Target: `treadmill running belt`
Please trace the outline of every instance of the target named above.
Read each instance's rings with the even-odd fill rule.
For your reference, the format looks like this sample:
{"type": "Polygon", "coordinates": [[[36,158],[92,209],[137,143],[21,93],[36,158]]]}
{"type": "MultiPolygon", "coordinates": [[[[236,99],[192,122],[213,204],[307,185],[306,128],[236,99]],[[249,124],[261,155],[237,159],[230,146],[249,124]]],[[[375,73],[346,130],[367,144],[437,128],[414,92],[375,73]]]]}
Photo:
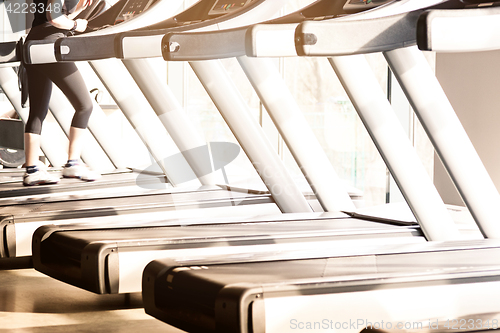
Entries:
{"type": "Polygon", "coordinates": [[[157,226],[134,228],[118,228],[73,230],[72,225],[44,226],[37,229],[33,237],[33,262],[36,269],[55,278],[96,293],[140,292],[140,274],[145,266],[153,259],[168,257],[173,259],[192,258],[244,257],[248,260],[256,254],[274,258],[275,253],[282,257],[288,250],[313,249],[323,246],[335,247],[338,251],[349,245],[361,249],[380,244],[396,244],[426,242],[418,226],[401,227],[339,216],[337,218],[311,219],[275,222],[271,221],[239,222],[233,220],[223,223],[179,226],[178,222],[173,221],[171,225],[157,226]]]}
{"type": "MultiPolygon", "coordinates": [[[[147,266],[143,276],[143,296],[146,312],[167,323],[190,332],[264,332],[268,332],[273,322],[282,323],[280,332],[293,332],[291,324],[294,319],[313,320],[315,313],[329,313],[328,317],[340,321],[347,319],[334,311],[330,314],[328,309],[344,307],[353,318],[372,319],[370,311],[359,299],[364,299],[373,309],[373,313],[383,313],[385,307],[399,307],[398,311],[387,313],[377,320],[391,321],[402,321],[417,318],[419,314],[412,311],[404,311],[405,307],[410,308],[412,303],[420,302],[422,297],[429,297],[436,286],[446,286],[454,290],[463,290],[463,298],[453,297],[454,309],[443,307],[442,313],[456,312],[457,318],[497,318],[500,313],[498,302],[491,302],[493,296],[476,295],[476,302],[485,302],[487,306],[480,306],[476,303],[468,304],[466,289],[500,284],[500,248],[445,249],[445,242],[437,246],[430,243],[418,244],[422,249],[405,253],[281,261],[208,265],[193,263],[182,266],[169,266],[159,261],[154,261],[147,266]],[[385,304],[383,299],[375,299],[377,293],[392,293],[403,297],[393,306],[385,304]],[[402,299],[408,290],[413,290],[414,299],[402,299]],[[348,299],[354,299],[349,303],[335,303],[335,300],[348,299]],[[272,309],[277,304],[288,310],[272,309]],[[482,312],[484,308],[491,309],[491,313],[482,312]],[[280,318],[268,315],[281,313],[280,318]],[[378,302],[379,306],[372,307],[374,302],[378,302]]],[[[450,299],[443,299],[435,303],[446,304],[450,299]]],[[[436,304],[429,304],[428,308],[436,308],[436,304]]],[[[419,318],[426,321],[433,317],[419,318]]]]}

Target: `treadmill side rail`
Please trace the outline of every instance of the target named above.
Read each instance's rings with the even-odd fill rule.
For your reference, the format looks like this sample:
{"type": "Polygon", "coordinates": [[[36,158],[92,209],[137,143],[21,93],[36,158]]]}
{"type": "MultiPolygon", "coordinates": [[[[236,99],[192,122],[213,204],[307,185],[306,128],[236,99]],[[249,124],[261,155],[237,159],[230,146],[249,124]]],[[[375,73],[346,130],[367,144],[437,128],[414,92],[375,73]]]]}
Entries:
{"type": "Polygon", "coordinates": [[[456,10],[432,10],[424,12],[419,18],[417,28],[417,44],[420,49],[425,51],[448,52],[462,52],[487,51],[500,49],[500,7],[492,7],[490,8],[480,8],[456,10]]]}
{"type": "Polygon", "coordinates": [[[282,24],[278,25],[274,24],[261,24],[255,25],[248,29],[246,35],[246,55],[250,57],[272,57],[293,56],[297,56],[297,52],[294,43],[295,33],[298,23],[291,23],[289,24],[282,24]]]}
{"type": "Polygon", "coordinates": [[[61,38],[55,42],[55,56],[58,61],[86,61],[111,58],[115,57],[114,48],[114,40],[115,36],[113,33],[109,35],[87,37],[61,38]],[[76,52],[72,52],[73,49],[76,52]]]}
{"type": "Polygon", "coordinates": [[[167,33],[162,40],[162,54],[164,59],[168,61],[192,61],[207,60],[236,57],[245,55],[245,48],[244,39],[245,41],[246,28],[221,31],[216,31],[193,33],[167,33]]]}
{"type": "Polygon", "coordinates": [[[122,59],[129,59],[162,57],[161,48],[161,41],[164,35],[165,34],[157,35],[159,34],[146,35],[142,33],[133,34],[131,31],[130,33],[122,33],[116,36],[114,43],[115,57],[122,59]]]}
{"type": "Polygon", "coordinates": [[[345,21],[319,22],[307,21],[302,23],[297,27],[295,35],[297,54],[301,56],[335,56],[361,54],[380,52],[390,49],[401,48],[416,44],[415,30],[416,24],[422,11],[416,11],[407,13],[369,20],[357,21],[345,21]],[[380,31],[385,31],[381,35],[380,31]],[[352,37],[357,35],[357,39],[352,37]],[[357,29],[358,33],[354,34],[357,29]]]}
{"type": "Polygon", "coordinates": [[[57,62],[55,55],[54,41],[44,40],[29,40],[24,43],[23,58],[26,64],[30,64],[49,63],[53,63],[57,62]]]}

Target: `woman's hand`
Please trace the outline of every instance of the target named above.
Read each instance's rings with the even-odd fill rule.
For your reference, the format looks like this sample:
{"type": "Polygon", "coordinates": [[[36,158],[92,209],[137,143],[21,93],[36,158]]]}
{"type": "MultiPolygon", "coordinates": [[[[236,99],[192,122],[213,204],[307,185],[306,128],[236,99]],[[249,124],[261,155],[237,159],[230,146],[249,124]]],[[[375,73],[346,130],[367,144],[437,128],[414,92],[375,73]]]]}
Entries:
{"type": "MultiPolygon", "coordinates": [[[[91,4],[93,0],[77,0],[76,5],[73,12],[66,14],[61,11],[62,10],[56,11],[51,10],[46,12],[47,17],[50,23],[57,28],[65,30],[68,30],[80,32],[84,32],[87,27],[88,21],[84,19],[75,19],[76,16],[86,7],[91,4]]],[[[49,0],[47,7],[50,5],[50,8],[58,8],[62,9],[65,3],[68,2],[68,5],[73,6],[74,1],[70,0],[49,0]]]]}

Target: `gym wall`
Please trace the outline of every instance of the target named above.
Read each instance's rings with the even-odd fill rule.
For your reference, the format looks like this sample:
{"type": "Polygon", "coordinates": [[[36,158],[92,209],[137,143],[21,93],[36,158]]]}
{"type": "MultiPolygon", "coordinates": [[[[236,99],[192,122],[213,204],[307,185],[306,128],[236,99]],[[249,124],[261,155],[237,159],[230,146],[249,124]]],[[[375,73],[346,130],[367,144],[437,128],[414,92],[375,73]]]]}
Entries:
{"type": "MultiPolygon", "coordinates": [[[[485,52],[438,54],[436,61],[436,74],[471,140],[487,169],[497,188],[500,189],[500,95],[499,91],[500,77],[500,64],[498,60],[500,56],[500,51],[485,52]]],[[[445,203],[463,205],[462,202],[438,158],[435,158],[434,181],[445,202],[445,203]]]]}

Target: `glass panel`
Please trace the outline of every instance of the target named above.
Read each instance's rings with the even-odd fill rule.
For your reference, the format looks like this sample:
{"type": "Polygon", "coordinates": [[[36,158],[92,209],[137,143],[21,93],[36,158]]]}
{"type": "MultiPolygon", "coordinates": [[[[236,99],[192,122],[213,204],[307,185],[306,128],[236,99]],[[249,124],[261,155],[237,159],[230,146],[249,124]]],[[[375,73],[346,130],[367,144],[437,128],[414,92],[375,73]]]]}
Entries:
{"type": "MultiPolygon", "coordinates": [[[[185,108],[187,114],[198,130],[204,137],[207,142],[226,142],[237,143],[237,141],[200,82],[192,70],[189,67],[185,74],[187,98],[185,108]]],[[[253,184],[263,187],[262,183],[259,176],[242,150],[237,158],[224,168],[225,176],[221,171],[217,171],[218,181],[222,183],[228,182],[233,185],[239,185],[243,186],[253,184]]],[[[237,87],[255,117],[257,122],[259,118],[260,103],[243,72],[235,59],[227,59],[222,61],[223,65],[237,87]]]]}
{"type": "MultiPolygon", "coordinates": [[[[386,203],[388,199],[389,183],[387,169],[377,150],[365,129],[329,63],[325,58],[286,58],[274,60],[282,73],[286,83],[296,100],[338,174],[353,191],[363,191],[366,206],[386,203]]],[[[237,142],[189,66],[186,64],[182,75],[186,79],[182,87],[177,83],[170,83],[173,90],[178,92],[189,116],[196,125],[207,141],[220,141],[237,142]]],[[[305,183],[304,178],[283,141],[235,59],[222,60],[224,66],[250,108],[256,119],[262,126],[271,143],[283,160],[290,171],[300,183],[305,183]]],[[[230,183],[261,181],[243,152],[226,170],[230,183]]],[[[416,144],[420,154],[426,161],[426,166],[432,171],[432,154],[417,122],[411,113],[409,123],[404,126],[411,126],[410,134],[416,144]]],[[[387,65],[381,54],[366,55],[368,60],[380,82],[381,87],[386,91],[388,72],[387,65]]],[[[293,0],[285,8],[282,13],[290,13],[310,3],[310,0],[293,0]]],[[[410,109],[406,105],[403,110],[398,112],[409,113],[410,109]]]]}
{"type": "MultiPolygon", "coordinates": [[[[377,150],[356,113],[353,106],[328,62],[325,58],[286,58],[284,67],[286,83],[296,99],[308,122],[340,178],[344,180],[349,187],[363,191],[366,205],[384,204],[386,199],[387,173],[386,168],[377,150]]],[[[375,69],[382,86],[386,86],[386,67],[382,65],[383,57],[370,57],[370,63],[377,65],[375,69]]]]}

